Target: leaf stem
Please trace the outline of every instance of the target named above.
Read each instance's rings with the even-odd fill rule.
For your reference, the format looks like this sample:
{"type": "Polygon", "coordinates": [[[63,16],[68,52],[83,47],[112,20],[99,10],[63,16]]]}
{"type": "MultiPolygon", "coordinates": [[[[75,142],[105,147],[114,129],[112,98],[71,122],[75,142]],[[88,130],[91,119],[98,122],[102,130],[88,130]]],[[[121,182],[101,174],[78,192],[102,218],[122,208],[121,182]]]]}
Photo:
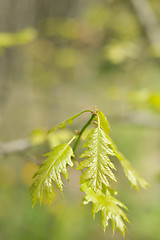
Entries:
{"type": "Polygon", "coordinates": [[[73,116],[60,124],[56,126],[52,129],[48,130],[48,133],[46,134],[50,134],[52,132],[57,130],[57,129],[66,127],[67,123],[70,124],[72,124],[72,121],[76,118],[83,114],[84,113],[89,112],[93,113],[92,112],[91,110],[85,110],[73,116]]]}
{"type": "Polygon", "coordinates": [[[90,119],[88,121],[83,127],[80,131],[78,135],[78,137],[73,147],[73,151],[74,153],[80,140],[81,136],[85,130],[90,124],[92,120],[93,120],[96,115],[95,113],[92,113],[92,115],[90,119]]]}

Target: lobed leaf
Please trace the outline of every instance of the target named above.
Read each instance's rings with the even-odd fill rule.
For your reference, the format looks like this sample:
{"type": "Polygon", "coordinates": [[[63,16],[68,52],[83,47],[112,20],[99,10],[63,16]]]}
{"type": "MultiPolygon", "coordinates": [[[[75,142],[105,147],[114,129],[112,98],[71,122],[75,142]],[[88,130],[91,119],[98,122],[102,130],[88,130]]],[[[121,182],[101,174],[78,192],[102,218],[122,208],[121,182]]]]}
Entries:
{"type": "Polygon", "coordinates": [[[89,186],[95,191],[99,190],[97,189],[102,189],[103,185],[103,184],[108,187],[110,186],[109,182],[107,178],[108,177],[113,180],[116,181],[116,179],[111,169],[115,169],[114,165],[113,164],[110,160],[108,156],[109,155],[115,155],[113,151],[111,150],[109,146],[110,142],[106,137],[106,136],[102,129],[101,129],[99,125],[98,127],[93,129],[89,134],[88,137],[88,141],[82,146],[89,148],[79,157],[82,158],[87,158],[81,162],[77,169],[81,169],[87,168],[87,170],[81,175],[80,182],[81,183],[87,182],[88,186],[89,186]]]}
{"type": "Polygon", "coordinates": [[[111,219],[113,232],[117,229],[124,235],[125,235],[125,231],[126,227],[123,220],[129,222],[127,217],[125,213],[121,208],[123,208],[127,210],[126,206],[110,194],[108,190],[106,194],[106,195],[100,191],[98,190],[96,193],[90,186],[89,188],[85,182],[83,185],[82,183],[81,189],[84,193],[85,191],[85,196],[83,200],[83,204],[87,204],[90,202],[94,203],[93,204],[92,211],[93,220],[95,218],[95,214],[101,211],[101,220],[102,226],[104,230],[105,231],[108,225],[109,219],[110,221],[111,219]]]}
{"type": "Polygon", "coordinates": [[[125,174],[131,185],[135,187],[135,189],[139,190],[139,185],[143,188],[145,189],[149,185],[145,179],[141,177],[137,171],[132,167],[128,160],[124,157],[122,153],[119,152],[115,144],[112,140],[108,135],[109,131],[108,130],[108,121],[106,120],[107,122],[104,121],[103,113],[100,113],[100,111],[98,111],[100,121],[100,125],[102,129],[103,129],[107,139],[110,141],[110,146],[112,149],[116,157],[117,157],[121,164],[124,170],[125,174]]]}
{"type": "Polygon", "coordinates": [[[47,198],[50,203],[54,194],[52,185],[52,181],[54,181],[58,189],[61,191],[63,190],[63,183],[60,174],[61,172],[68,181],[68,173],[66,168],[67,164],[73,167],[73,162],[71,161],[71,157],[74,156],[72,149],[69,145],[73,140],[75,138],[72,138],[72,139],[69,143],[65,144],[61,144],[53,148],[52,147],[52,151],[46,154],[47,158],[41,165],[38,170],[34,175],[33,178],[36,178],[35,179],[30,189],[30,194],[32,201],[32,206],[34,206],[38,199],[39,200],[41,204],[43,197],[43,196],[45,192],[47,198]]]}
{"type": "Polygon", "coordinates": [[[139,173],[134,169],[126,158],[121,153],[116,151],[115,153],[121,164],[124,170],[125,174],[129,181],[132,187],[133,185],[137,191],[138,189],[139,191],[139,184],[142,188],[147,189],[145,188],[149,186],[149,185],[147,181],[139,175],[139,173]]]}
{"type": "Polygon", "coordinates": [[[110,130],[109,122],[108,121],[104,114],[99,110],[97,113],[99,117],[100,123],[101,128],[105,131],[103,132],[107,132],[105,133],[109,134],[110,130]]]}
{"type": "Polygon", "coordinates": [[[120,162],[124,170],[125,174],[131,185],[132,187],[133,185],[136,190],[139,190],[139,184],[142,188],[147,189],[145,188],[149,186],[149,185],[145,179],[141,177],[137,171],[133,168],[128,160],[124,157],[122,153],[119,152],[116,146],[112,140],[110,138],[111,143],[111,147],[114,152],[116,156],[120,162]]]}

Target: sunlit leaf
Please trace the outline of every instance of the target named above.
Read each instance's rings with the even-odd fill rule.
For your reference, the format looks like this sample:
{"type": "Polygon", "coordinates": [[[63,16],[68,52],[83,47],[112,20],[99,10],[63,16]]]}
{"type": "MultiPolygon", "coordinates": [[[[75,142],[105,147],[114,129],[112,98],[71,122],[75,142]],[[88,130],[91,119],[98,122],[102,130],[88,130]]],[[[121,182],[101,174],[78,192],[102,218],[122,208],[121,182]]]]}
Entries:
{"type": "MultiPolygon", "coordinates": [[[[120,162],[128,179],[132,185],[138,190],[140,185],[144,188],[148,187],[148,183],[132,168],[130,164],[118,150],[116,146],[108,134],[110,129],[108,121],[102,112],[98,110],[94,111],[86,110],[75,115],[53,129],[48,133],[55,131],[56,129],[65,127],[67,123],[71,124],[73,120],[85,112],[93,113],[90,118],[80,131],[76,131],[74,136],[68,144],[61,144],[53,148],[52,151],[46,154],[47,158],[34,175],[35,179],[30,189],[30,194],[33,206],[39,200],[41,204],[44,194],[50,203],[54,195],[52,185],[53,181],[61,192],[63,189],[63,183],[61,177],[61,173],[68,181],[68,173],[66,168],[67,164],[73,167],[73,163],[70,157],[74,157],[74,152],[78,145],[79,141],[86,129],[90,131],[83,147],[87,149],[81,154],[80,158],[86,158],[79,163],[74,159],[78,169],[82,171],[81,178],[80,176],[81,190],[86,193],[82,204],[93,203],[92,214],[95,219],[95,214],[101,211],[101,221],[104,232],[107,227],[110,219],[112,225],[113,233],[117,228],[125,237],[125,231],[126,227],[124,221],[128,221],[127,217],[122,208],[127,209],[124,204],[111,195],[117,195],[117,192],[113,189],[112,189],[110,180],[116,181],[113,171],[116,170],[111,160],[111,156],[116,156],[120,162]],[[69,146],[75,137],[76,139],[73,149],[69,146]],[[88,128],[91,123],[94,123],[94,128],[88,128]]],[[[47,139],[53,146],[58,135],[51,133],[53,134],[48,135],[47,139]]],[[[68,137],[68,132],[65,136],[61,132],[60,142],[62,135],[64,137],[68,137]]]]}
{"type": "Polygon", "coordinates": [[[108,121],[103,113],[99,110],[97,113],[99,117],[100,123],[101,128],[108,134],[109,134],[110,130],[109,122],[108,121]]]}
{"type": "Polygon", "coordinates": [[[120,153],[116,151],[116,155],[120,162],[124,170],[125,174],[129,181],[131,185],[135,187],[135,189],[139,190],[139,184],[142,188],[147,189],[145,188],[149,186],[149,185],[145,179],[141,177],[137,171],[133,168],[129,162],[123,155],[123,154],[120,153]]]}
{"type": "Polygon", "coordinates": [[[113,152],[120,162],[124,170],[126,176],[131,184],[131,186],[133,186],[138,190],[139,188],[139,184],[142,188],[146,188],[149,185],[145,179],[141,177],[137,171],[132,167],[128,160],[124,157],[122,153],[119,152],[115,144],[112,139],[108,136],[108,127],[107,129],[108,123],[105,126],[104,121],[102,121],[100,117],[101,123],[100,121],[101,126],[104,131],[106,137],[110,143],[110,147],[112,148],[113,152]]]}
{"type": "Polygon", "coordinates": [[[126,206],[110,194],[109,191],[106,194],[106,195],[100,191],[95,192],[91,189],[93,188],[88,187],[87,184],[82,184],[81,189],[84,193],[85,191],[85,196],[83,200],[83,204],[87,204],[90,202],[94,203],[93,204],[92,213],[93,218],[95,218],[95,214],[101,211],[101,221],[103,229],[105,230],[108,225],[109,219],[110,221],[111,219],[113,232],[117,229],[124,235],[125,235],[125,231],[126,227],[123,220],[129,222],[125,213],[121,208],[127,209],[126,206]]]}
{"type": "Polygon", "coordinates": [[[120,162],[124,170],[125,174],[129,181],[132,187],[133,185],[137,190],[139,189],[139,185],[143,188],[145,189],[149,185],[145,179],[141,177],[137,171],[132,167],[128,160],[124,157],[122,153],[119,152],[116,146],[112,140],[110,138],[111,143],[111,147],[114,152],[116,156],[120,162]]]}
{"type": "Polygon", "coordinates": [[[85,143],[83,147],[87,147],[88,148],[81,156],[81,158],[88,158],[80,162],[80,164],[77,169],[82,169],[87,168],[87,169],[81,176],[80,182],[82,183],[87,182],[88,186],[89,186],[94,190],[102,189],[103,183],[106,187],[110,185],[108,180],[107,177],[108,177],[113,180],[116,181],[116,179],[111,169],[115,169],[114,165],[113,164],[110,160],[108,155],[114,155],[114,153],[109,147],[110,142],[106,137],[102,129],[101,129],[99,125],[98,127],[94,129],[89,133],[87,142],[85,143]]]}
{"type": "Polygon", "coordinates": [[[68,173],[66,168],[67,164],[72,167],[73,167],[73,162],[71,161],[71,157],[74,156],[72,149],[69,145],[73,140],[74,138],[68,143],[66,144],[61,144],[53,148],[52,147],[52,151],[46,154],[47,158],[41,165],[37,172],[34,174],[33,178],[36,178],[35,179],[30,189],[30,194],[32,201],[32,205],[34,206],[38,199],[39,200],[41,204],[43,198],[44,192],[49,202],[51,202],[52,198],[54,195],[52,185],[52,180],[60,191],[64,190],[63,189],[63,183],[60,174],[61,172],[68,181],[68,173]]]}

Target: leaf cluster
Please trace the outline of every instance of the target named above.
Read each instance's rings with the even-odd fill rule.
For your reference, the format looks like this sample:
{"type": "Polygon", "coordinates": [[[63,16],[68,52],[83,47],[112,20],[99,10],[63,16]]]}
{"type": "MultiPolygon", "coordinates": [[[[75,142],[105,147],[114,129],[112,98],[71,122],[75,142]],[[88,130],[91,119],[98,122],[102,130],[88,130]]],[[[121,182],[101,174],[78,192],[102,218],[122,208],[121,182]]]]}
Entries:
{"type": "Polygon", "coordinates": [[[50,152],[45,155],[47,157],[33,177],[34,181],[30,189],[30,194],[33,206],[34,206],[38,199],[41,203],[45,194],[50,204],[54,194],[52,185],[52,181],[60,191],[63,191],[63,183],[61,177],[61,173],[68,181],[69,178],[67,170],[67,166],[74,167],[74,154],[83,133],[92,122],[94,126],[87,136],[87,140],[83,146],[86,149],[80,157],[81,160],[76,169],[82,172],[80,179],[81,189],[85,194],[83,201],[83,204],[87,204],[91,202],[93,206],[92,211],[93,219],[97,212],[101,211],[101,221],[104,232],[108,224],[111,219],[113,233],[117,228],[124,236],[126,227],[124,221],[129,222],[125,212],[121,208],[127,210],[127,207],[113,196],[114,192],[111,186],[111,182],[113,181],[117,182],[115,174],[116,169],[111,159],[111,156],[115,156],[120,162],[127,178],[131,184],[133,186],[138,190],[140,185],[141,187],[146,188],[148,184],[132,167],[128,161],[118,150],[112,139],[110,138],[109,134],[110,128],[107,120],[103,113],[99,110],[93,112],[89,110],[87,110],[75,115],[61,124],[49,131],[49,133],[61,128],[65,128],[68,122],[70,125],[75,118],[86,112],[91,112],[91,117],[89,119],[79,132],[76,132],[72,139],[67,143],[58,145],[52,148],[50,152]],[[69,146],[75,141],[73,147],[69,146]]]}

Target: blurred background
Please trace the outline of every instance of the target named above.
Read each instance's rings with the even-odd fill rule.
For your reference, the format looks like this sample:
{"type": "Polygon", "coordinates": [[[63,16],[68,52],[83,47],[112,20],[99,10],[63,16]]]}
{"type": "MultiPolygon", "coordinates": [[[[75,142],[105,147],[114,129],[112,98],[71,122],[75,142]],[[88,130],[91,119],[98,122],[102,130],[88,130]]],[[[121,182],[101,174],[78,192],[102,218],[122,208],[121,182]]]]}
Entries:
{"type": "Polygon", "coordinates": [[[119,193],[117,197],[129,208],[128,217],[131,223],[127,225],[126,240],[160,240],[160,159],[160,18],[160,0],[80,0],[57,0],[0,0],[0,240],[20,239],[49,240],[57,240],[62,239],[69,240],[124,239],[117,230],[113,237],[110,226],[104,234],[100,222],[100,215],[93,221],[90,210],[91,206],[81,206],[83,195],[79,190],[79,173],[69,169],[70,175],[70,183],[65,182],[64,195],[55,190],[56,196],[51,205],[47,207],[45,200],[41,207],[37,204],[33,209],[31,201],[28,196],[29,188],[32,182],[32,176],[38,166],[44,159],[42,155],[55,145],[65,141],[72,135],[72,130],[81,128],[88,118],[87,113],[66,130],[57,131],[53,134],[46,136],[46,131],[75,114],[86,109],[92,109],[96,106],[104,112],[111,125],[111,135],[119,149],[139,172],[151,185],[147,191],[142,190],[138,192],[131,188],[121,168],[117,164],[119,184],[115,187],[119,193]]]}

